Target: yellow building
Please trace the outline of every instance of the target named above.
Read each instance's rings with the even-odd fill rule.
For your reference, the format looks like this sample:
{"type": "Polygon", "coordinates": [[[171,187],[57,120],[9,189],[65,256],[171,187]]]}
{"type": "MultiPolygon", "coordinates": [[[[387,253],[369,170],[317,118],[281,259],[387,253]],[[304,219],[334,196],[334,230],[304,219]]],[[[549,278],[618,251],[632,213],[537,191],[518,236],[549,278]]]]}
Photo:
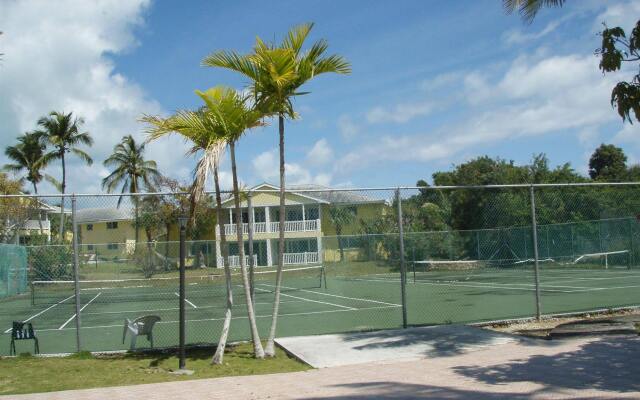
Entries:
{"type": "MultiPolygon", "coordinates": [[[[316,264],[325,261],[339,261],[341,247],[345,257],[351,258],[358,257],[351,250],[349,243],[353,235],[359,233],[359,221],[371,219],[386,212],[387,206],[385,200],[373,199],[350,191],[337,191],[324,187],[314,185],[296,187],[287,190],[285,204],[286,210],[284,231],[285,231],[284,265],[316,264]],[[336,225],[336,220],[343,220],[336,225]]],[[[264,183],[251,189],[252,193],[254,260],[257,266],[271,266],[277,264],[279,228],[279,194],[277,186],[264,183]]],[[[227,211],[223,213],[224,233],[229,244],[230,266],[239,265],[234,198],[230,197],[223,202],[223,207],[227,211]]],[[[248,235],[249,211],[246,195],[241,202],[242,223],[246,260],[248,263],[248,235]]],[[[219,241],[216,241],[216,254],[221,255],[219,241]]],[[[218,266],[222,262],[218,257],[218,266]]]]}
{"type": "Polygon", "coordinates": [[[81,252],[85,254],[96,254],[101,258],[127,258],[131,255],[135,248],[135,240],[136,236],[134,219],[132,210],[120,208],[89,208],[77,210],[76,216],[81,252]]]}

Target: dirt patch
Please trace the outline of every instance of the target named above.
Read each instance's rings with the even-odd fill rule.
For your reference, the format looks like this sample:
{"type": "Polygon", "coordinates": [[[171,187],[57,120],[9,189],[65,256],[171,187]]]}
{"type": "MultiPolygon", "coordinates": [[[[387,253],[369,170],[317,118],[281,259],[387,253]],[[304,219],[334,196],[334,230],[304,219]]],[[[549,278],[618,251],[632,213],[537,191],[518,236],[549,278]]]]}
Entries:
{"type": "Polygon", "coordinates": [[[635,323],[636,328],[640,334],[640,309],[635,309],[631,310],[622,310],[609,312],[593,313],[588,313],[563,317],[544,317],[539,321],[534,319],[528,320],[508,322],[486,325],[484,328],[500,332],[510,333],[535,338],[550,339],[550,332],[560,325],[573,322],[586,321],[593,321],[609,319],[619,319],[635,323]]]}

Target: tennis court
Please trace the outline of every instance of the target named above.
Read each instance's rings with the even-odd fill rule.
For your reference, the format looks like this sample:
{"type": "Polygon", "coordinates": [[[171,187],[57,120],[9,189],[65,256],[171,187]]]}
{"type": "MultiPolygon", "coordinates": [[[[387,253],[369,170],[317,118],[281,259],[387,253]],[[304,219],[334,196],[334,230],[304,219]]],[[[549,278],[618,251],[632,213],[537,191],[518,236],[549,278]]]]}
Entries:
{"type": "MultiPolygon", "coordinates": [[[[284,276],[278,336],[292,336],[402,327],[402,307],[400,274],[395,266],[370,263],[346,262],[329,265],[287,269],[284,276]]],[[[489,267],[472,263],[448,263],[438,266],[409,263],[406,283],[407,315],[409,325],[421,325],[475,322],[534,316],[535,312],[535,284],[532,265],[514,264],[489,267]]],[[[81,337],[83,348],[92,351],[127,350],[130,341],[122,342],[124,320],[146,315],[158,315],[161,319],[154,331],[156,347],[176,346],[178,339],[178,281],[173,278],[162,278],[82,281],[81,286],[81,337]]],[[[569,265],[543,262],[540,266],[540,291],[543,314],[572,312],[640,305],[640,271],[615,263],[604,267],[600,264],[569,265]]],[[[8,354],[11,321],[19,320],[32,322],[37,331],[42,353],[74,352],[76,348],[75,307],[72,282],[35,282],[28,294],[6,299],[0,303],[3,310],[0,320],[6,343],[0,349],[0,354],[8,354]]],[[[226,299],[222,275],[188,276],[186,294],[187,343],[215,343],[221,329],[226,299]]],[[[263,271],[255,273],[255,305],[258,324],[262,335],[266,334],[270,325],[275,273],[263,271]]],[[[246,316],[246,301],[238,275],[233,274],[234,314],[230,340],[244,340],[250,338],[246,316]]],[[[30,343],[20,343],[17,351],[32,351],[30,343]]],[[[146,347],[146,340],[140,339],[137,346],[146,347]]]]}

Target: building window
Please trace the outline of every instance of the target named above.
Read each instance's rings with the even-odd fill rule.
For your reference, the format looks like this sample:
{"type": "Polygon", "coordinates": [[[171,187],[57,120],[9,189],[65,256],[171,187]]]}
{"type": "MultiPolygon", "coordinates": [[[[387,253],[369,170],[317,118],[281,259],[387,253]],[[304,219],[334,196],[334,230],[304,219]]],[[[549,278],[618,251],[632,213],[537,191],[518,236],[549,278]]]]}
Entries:
{"type": "Polygon", "coordinates": [[[87,224],[86,226],[86,230],[88,231],[92,231],[93,229],[93,224],[87,224]]]}
{"type": "Polygon", "coordinates": [[[107,229],[117,229],[118,227],[118,222],[107,222],[106,225],[107,229]]]}
{"type": "Polygon", "coordinates": [[[118,248],[118,244],[116,243],[111,243],[107,244],[107,249],[110,250],[117,250],[118,248]]]}
{"type": "Polygon", "coordinates": [[[87,245],[87,249],[90,251],[93,251],[94,249],[94,245],[90,244],[91,245],[87,245]]]}

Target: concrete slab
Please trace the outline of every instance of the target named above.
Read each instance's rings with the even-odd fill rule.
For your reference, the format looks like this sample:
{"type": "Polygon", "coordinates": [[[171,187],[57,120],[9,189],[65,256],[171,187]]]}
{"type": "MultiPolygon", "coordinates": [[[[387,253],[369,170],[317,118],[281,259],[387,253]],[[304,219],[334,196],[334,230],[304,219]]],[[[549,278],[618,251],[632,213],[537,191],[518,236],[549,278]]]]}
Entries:
{"type": "Polygon", "coordinates": [[[287,351],[304,362],[316,368],[340,366],[372,362],[413,360],[451,356],[509,343],[527,341],[527,339],[508,334],[491,331],[476,327],[461,325],[446,325],[444,326],[424,327],[368,332],[279,338],[275,341],[287,351]]]}

